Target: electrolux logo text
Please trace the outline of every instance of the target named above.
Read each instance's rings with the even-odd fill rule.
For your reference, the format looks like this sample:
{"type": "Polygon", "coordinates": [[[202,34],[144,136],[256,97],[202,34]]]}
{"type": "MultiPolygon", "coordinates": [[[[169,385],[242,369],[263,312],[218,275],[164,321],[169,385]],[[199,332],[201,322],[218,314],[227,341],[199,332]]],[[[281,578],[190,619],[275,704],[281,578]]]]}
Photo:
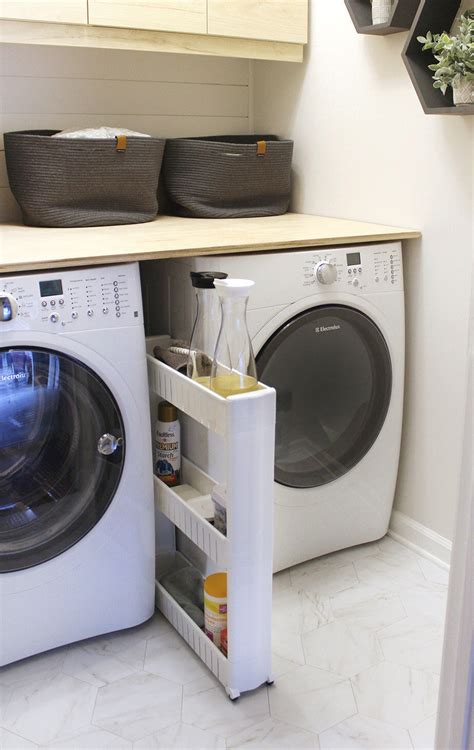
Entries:
{"type": "Polygon", "coordinates": [[[322,333],[334,331],[342,329],[340,328],[342,327],[338,324],[333,324],[335,325],[327,326],[323,326],[315,327],[314,332],[317,333],[322,333]]]}
{"type": "Polygon", "coordinates": [[[19,372],[19,373],[10,374],[6,375],[0,375],[0,383],[16,381],[23,380],[27,379],[27,373],[23,372],[19,372]]]}

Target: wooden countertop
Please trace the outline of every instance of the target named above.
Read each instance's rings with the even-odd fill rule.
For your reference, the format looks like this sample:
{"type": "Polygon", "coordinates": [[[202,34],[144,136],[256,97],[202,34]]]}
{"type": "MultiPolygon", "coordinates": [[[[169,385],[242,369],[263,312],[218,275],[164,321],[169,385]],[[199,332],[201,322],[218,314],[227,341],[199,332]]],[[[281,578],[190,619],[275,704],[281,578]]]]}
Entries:
{"type": "Polygon", "coordinates": [[[202,255],[275,250],[319,246],[330,246],[417,238],[421,236],[419,231],[369,223],[292,213],[280,216],[243,219],[194,219],[160,216],[152,223],[94,228],[61,229],[28,227],[17,224],[0,224],[0,272],[23,271],[58,267],[92,265],[202,255]]]}

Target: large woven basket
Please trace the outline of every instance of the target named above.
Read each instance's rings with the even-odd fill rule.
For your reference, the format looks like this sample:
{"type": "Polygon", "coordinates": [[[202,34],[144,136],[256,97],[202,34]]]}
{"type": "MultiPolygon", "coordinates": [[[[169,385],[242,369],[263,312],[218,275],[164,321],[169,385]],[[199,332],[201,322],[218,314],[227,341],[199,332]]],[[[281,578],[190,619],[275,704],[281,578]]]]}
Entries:
{"type": "Polygon", "coordinates": [[[164,186],[169,204],[166,211],[182,216],[222,218],[268,216],[282,214],[288,210],[291,190],[291,169],[293,142],[266,135],[251,135],[247,136],[215,136],[204,138],[171,139],[167,141],[163,166],[164,186]]]}
{"type": "Polygon", "coordinates": [[[4,135],[6,161],[10,187],[21,208],[25,225],[60,227],[76,227],[139,223],[154,220],[158,211],[157,191],[165,143],[163,139],[143,137],[119,137],[115,139],[80,139],[50,138],[59,131],[49,130],[10,132],[4,135]]]}

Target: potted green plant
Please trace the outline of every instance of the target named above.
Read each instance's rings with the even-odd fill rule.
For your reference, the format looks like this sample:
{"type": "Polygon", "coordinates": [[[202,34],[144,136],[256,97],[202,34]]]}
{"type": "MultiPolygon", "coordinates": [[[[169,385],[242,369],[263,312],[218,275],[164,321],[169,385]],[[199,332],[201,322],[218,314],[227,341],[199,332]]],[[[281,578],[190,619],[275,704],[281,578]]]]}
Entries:
{"type": "Polygon", "coordinates": [[[454,105],[466,105],[474,103],[474,8],[467,11],[461,16],[458,34],[452,36],[445,32],[438,34],[433,34],[429,30],[425,37],[421,36],[417,37],[418,41],[423,45],[423,51],[431,50],[437,62],[428,66],[430,70],[434,71],[434,87],[441,90],[444,95],[450,85],[453,90],[454,105]]]}
{"type": "Polygon", "coordinates": [[[372,23],[375,25],[379,24],[386,23],[390,20],[392,9],[392,0],[371,0],[372,6],[372,23]]]}

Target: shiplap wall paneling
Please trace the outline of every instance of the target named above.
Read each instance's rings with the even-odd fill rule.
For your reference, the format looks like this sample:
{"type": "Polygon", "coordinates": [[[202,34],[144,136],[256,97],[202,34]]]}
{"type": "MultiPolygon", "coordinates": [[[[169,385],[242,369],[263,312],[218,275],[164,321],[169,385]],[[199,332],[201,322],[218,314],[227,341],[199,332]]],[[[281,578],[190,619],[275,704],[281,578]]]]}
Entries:
{"type": "Polygon", "coordinates": [[[109,50],[91,50],[11,45],[0,45],[0,221],[17,221],[21,215],[9,189],[4,157],[3,133],[14,130],[89,127],[105,124],[133,129],[163,137],[249,132],[249,62],[245,60],[109,50]]]}
{"type": "Polygon", "coordinates": [[[19,221],[21,218],[20,210],[9,188],[4,155],[4,151],[2,149],[0,152],[0,222],[13,221],[19,221]]]}
{"type": "Polygon", "coordinates": [[[145,3],[141,0],[130,0],[118,2],[114,0],[89,0],[89,23],[95,25],[130,28],[202,34],[207,34],[207,0],[175,0],[171,3],[167,0],[149,0],[145,3]]]}
{"type": "Polygon", "coordinates": [[[93,80],[75,79],[73,86],[69,79],[57,77],[44,79],[39,77],[34,79],[34,86],[31,78],[14,77],[10,78],[4,76],[1,108],[2,114],[16,113],[20,118],[52,113],[73,117],[77,114],[88,114],[115,119],[120,126],[120,116],[131,114],[134,118],[159,116],[172,117],[247,117],[247,87],[234,86],[153,81],[93,80]]]}
{"type": "Polygon", "coordinates": [[[87,0],[0,0],[0,19],[27,20],[60,23],[86,24],[88,21],[88,11],[87,0]]]}

